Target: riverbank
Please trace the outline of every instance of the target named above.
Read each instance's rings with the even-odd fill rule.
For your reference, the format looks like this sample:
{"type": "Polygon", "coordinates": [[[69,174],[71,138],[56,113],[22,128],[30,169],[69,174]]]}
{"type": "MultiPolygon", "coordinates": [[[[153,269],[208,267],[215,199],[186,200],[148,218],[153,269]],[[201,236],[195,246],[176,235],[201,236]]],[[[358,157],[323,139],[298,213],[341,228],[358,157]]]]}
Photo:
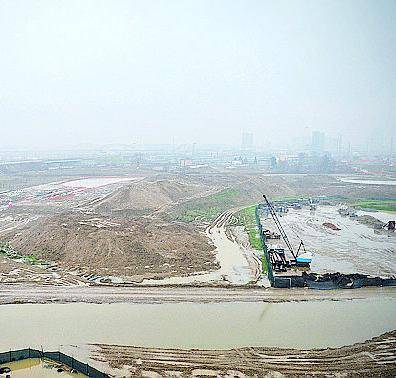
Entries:
{"type": "Polygon", "coordinates": [[[396,331],[392,331],[365,342],[339,348],[315,350],[305,350],[253,347],[211,351],[150,348],[142,348],[130,346],[96,345],[97,349],[93,352],[92,359],[100,362],[107,361],[109,365],[107,369],[109,373],[131,376],[159,377],[168,376],[180,377],[201,375],[208,376],[237,377],[264,377],[331,376],[369,376],[394,377],[396,373],[396,331]]]}
{"type": "Polygon", "coordinates": [[[103,286],[50,286],[29,284],[13,285],[0,284],[0,305],[34,303],[32,304],[59,303],[166,303],[191,302],[197,303],[226,302],[264,302],[271,303],[286,302],[319,301],[325,300],[334,301],[356,299],[385,298],[396,299],[396,287],[368,287],[350,290],[314,290],[303,288],[296,288],[288,290],[270,288],[234,287],[156,286],[133,286],[129,287],[103,286]]]}

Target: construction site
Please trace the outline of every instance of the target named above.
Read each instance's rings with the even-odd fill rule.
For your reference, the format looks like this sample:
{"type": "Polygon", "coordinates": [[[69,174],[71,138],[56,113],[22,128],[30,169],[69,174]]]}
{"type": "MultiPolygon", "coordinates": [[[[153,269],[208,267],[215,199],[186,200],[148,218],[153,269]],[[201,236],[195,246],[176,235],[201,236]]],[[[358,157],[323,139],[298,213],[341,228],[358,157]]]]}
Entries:
{"type": "Polygon", "coordinates": [[[357,186],[330,176],[253,176],[241,174],[219,173],[213,176],[144,174],[113,177],[94,177],[60,181],[2,193],[0,199],[1,283],[95,284],[184,284],[269,286],[268,266],[263,265],[263,246],[267,247],[272,268],[278,274],[293,271],[296,264],[303,265],[305,255],[311,272],[320,274],[337,273],[366,275],[391,278],[396,272],[394,228],[392,213],[370,210],[354,205],[355,198],[373,197],[381,193],[383,203],[392,203],[394,186],[379,185],[357,186]],[[268,195],[268,202],[264,201],[263,194],[268,195]]]}
{"type": "Polygon", "coordinates": [[[265,203],[256,207],[256,216],[266,258],[269,262],[268,267],[271,284],[276,287],[308,287],[318,289],[356,288],[364,286],[392,286],[396,285],[394,274],[396,266],[392,257],[394,241],[395,225],[395,220],[381,221],[377,218],[392,219],[389,214],[383,213],[376,214],[378,218],[367,214],[357,215],[357,210],[339,207],[338,211],[335,206],[327,204],[323,205],[320,200],[311,199],[296,201],[280,201],[273,205],[264,194],[265,203]],[[307,251],[303,239],[309,243],[311,250],[307,251]],[[286,224],[291,237],[287,235],[282,223],[286,224]]]}
{"type": "MultiPolygon", "coordinates": [[[[392,371],[395,363],[392,340],[394,330],[395,308],[396,234],[394,230],[394,186],[385,184],[361,185],[332,175],[261,175],[218,169],[212,174],[184,174],[145,172],[133,174],[69,177],[53,182],[6,191],[0,194],[0,309],[3,321],[10,325],[0,343],[2,350],[43,346],[54,356],[64,354],[87,364],[104,376],[131,376],[164,377],[205,376],[262,377],[261,372],[285,375],[298,374],[302,359],[315,357],[320,364],[336,374],[346,369],[334,357],[352,355],[349,369],[359,375],[369,370],[383,373],[392,371]],[[302,326],[297,330],[287,319],[291,311],[302,326]],[[324,329],[320,318],[331,312],[335,315],[324,329]],[[366,362],[357,357],[364,351],[376,357],[366,362]],[[25,329],[23,340],[17,337],[14,324],[25,329]],[[377,348],[384,343],[390,356],[384,358],[377,348]],[[280,356],[293,362],[286,368],[279,366],[280,356]],[[268,329],[263,336],[255,331],[261,327],[268,329]],[[279,324],[291,324],[287,331],[279,328],[279,324]],[[337,329],[344,329],[342,338],[337,329]]],[[[70,362],[66,356],[60,368],[70,373],[70,362]]],[[[311,367],[310,374],[324,375],[324,368],[311,367]]],[[[37,370],[43,363],[28,359],[37,370]]]]}
{"type": "Polygon", "coordinates": [[[396,1],[259,0],[118,0],[0,0],[0,316],[0,378],[64,377],[125,378],[264,378],[311,377],[315,378],[396,377],[396,1]]]}

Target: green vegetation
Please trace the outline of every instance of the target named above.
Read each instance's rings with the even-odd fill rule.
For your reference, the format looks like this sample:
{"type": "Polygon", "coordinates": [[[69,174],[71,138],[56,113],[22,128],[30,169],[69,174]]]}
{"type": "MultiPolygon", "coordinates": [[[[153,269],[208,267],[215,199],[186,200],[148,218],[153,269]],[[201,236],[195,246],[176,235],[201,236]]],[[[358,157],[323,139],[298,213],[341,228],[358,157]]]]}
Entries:
{"type": "Polygon", "coordinates": [[[40,264],[42,261],[35,256],[33,255],[25,255],[23,256],[22,254],[22,257],[26,262],[31,264],[33,265],[40,264]]]}
{"type": "Polygon", "coordinates": [[[365,199],[361,199],[356,201],[352,203],[352,206],[367,209],[372,209],[390,212],[396,212],[396,199],[376,200],[365,199]]]}
{"type": "Polygon", "coordinates": [[[239,194],[239,190],[228,188],[212,195],[189,202],[178,207],[176,211],[170,215],[171,219],[186,222],[192,222],[196,220],[205,221],[211,221],[217,217],[220,213],[233,206],[236,206],[237,202],[237,197],[239,194]]]}
{"type": "Polygon", "coordinates": [[[268,274],[268,269],[267,260],[265,254],[263,254],[261,258],[262,262],[262,273],[267,274],[268,274]]]}
{"type": "Polygon", "coordinates": [[[222,202],[224,201],[228,201],[230,198],[238,196],[239,192],[239,191],[235,189],[229,188],[212,195],[208,197],[208,198],[213,200],[222,202]]]}
{"type": "MultiPolygon", "coordinates": [[[[263,245],[262,241],[260,237],[258,226],[256,222],[256,217],[255,213],[256,205],[252,205],[241,210],[237,215],[238,221],[239,219],[239,224],[243,225],[249,237],[249,242],[252,247],[257,250],[263,252],[263,245]]],[[[267,274],[268,270],[267,262],[264,252],[261,257],[262,263],[262,273],[267,274]]]]}
{"type": "Polygon", "coordinates": [[[240,224],[244,225],[245,229],[248,234],[250,243],[253,248],[258,250],[262,250],[263,248],[262,242],[259,233],[256,222],[255,211],[256,205],[254,205],[243,209],[237,214],[240,224]]]}
{"type": "Polygon", "coordinates": [[[0,255],[3,255],[11,259],[17,260],[22,260],[27,263],[29,263],[32,265],[42,264],[43,262],[42,260],[33,255],[27,255],[19,254],[21,253],[15,251],[8,242],[0,245],[0,255]]]}
{"type": "Polygon", "coordinates": [[[186,222],[192,222],[198,219],[209,221],[213,219],[221,212],[220,208],[215,206],[210,206],[212,207],[197,207],[185,208],[183,212],[180,214],[176,215],[175,219],[179,221],[186,222]]]}

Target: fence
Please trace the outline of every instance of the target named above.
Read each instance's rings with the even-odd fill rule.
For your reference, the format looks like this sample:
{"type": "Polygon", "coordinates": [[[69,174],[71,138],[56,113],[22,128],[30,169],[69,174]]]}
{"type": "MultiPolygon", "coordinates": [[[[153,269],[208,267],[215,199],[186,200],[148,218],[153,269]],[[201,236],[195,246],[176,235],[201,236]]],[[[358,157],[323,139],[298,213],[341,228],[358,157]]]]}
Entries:
{"type": "Polygon", "coordinates": [[[312,274],[303,274],[300,276],[289,276],[275,277],[274,280],[273,286],[277,288],[306,287],[313,289],[325,290],[344,289],[352,289],[370,286],[376,286],[380,287],[389,286],[396,286],[396,278],[390,278],[372,277],[360,274],[349,274],[333,273],[325,275],[326,276],[310,273],[312,274]]]}
{"type": "Polygon", "coordinates": [[[266,239],[265,235],[264,235],[259,215],[258,211],[259,207],[260,206],[256,206],[255,209],[256,224],[257,224],[259,231],[260,238],[262,243],[265,261],[262,261],[263,265],[265,263],[267,268],[268,276],[271,286],[273,286],[274,280],[273,272],[267,248],[266,239]]]}
{"type": "Polygon", "coordinates": [[[17,350],[0,353],[0,364],[10,363],[9,362],[22,360],[32,358],[46,358],[56,362],[61,363],[77,371],[90,377],[99,378],[108,378],[108,375],[94,368],[87,363],[83,363],[61,352],[43,352],[39,350],[29,348],[25,349],[17,350]]]}

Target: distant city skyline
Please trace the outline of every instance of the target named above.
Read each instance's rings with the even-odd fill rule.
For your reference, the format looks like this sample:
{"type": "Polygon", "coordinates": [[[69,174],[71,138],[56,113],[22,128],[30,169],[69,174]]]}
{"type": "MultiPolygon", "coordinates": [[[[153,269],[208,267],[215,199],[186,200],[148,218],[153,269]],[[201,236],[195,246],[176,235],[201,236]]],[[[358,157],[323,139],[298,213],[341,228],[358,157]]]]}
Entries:
{"type": "Polygon", "coordinates": [[[76,1],[55,2],[51,0],[27,1],[4,0],[0,2],[0,42],[3,53],[0,62],[0,148],[56,149],[83,144],[161,144],[210,143],[240,146],[243,132],[254,134],[254,145],[278,148],[294,144],[309,145],[313,131],[318,130],[333,138],[341,135],[345,147],[349,143],[355,146],[365,145],[373,151],[396,135],[396,2],[391,0],[364,0],[356,2],[302,0],[298,1],[182,1],[162,2],[148,0],[134,1],[76,1]],[[382,142],[376,139],[381,134],[385,135],[382,142]]]}

